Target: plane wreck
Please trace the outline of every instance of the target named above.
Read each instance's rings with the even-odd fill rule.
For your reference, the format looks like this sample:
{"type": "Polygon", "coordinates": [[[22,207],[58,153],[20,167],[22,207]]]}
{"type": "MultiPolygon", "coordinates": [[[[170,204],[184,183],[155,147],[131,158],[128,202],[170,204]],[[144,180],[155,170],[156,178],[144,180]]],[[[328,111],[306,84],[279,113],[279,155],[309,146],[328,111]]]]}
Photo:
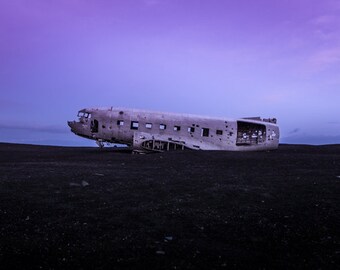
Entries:
{"type": "Polygon", "coordinates": [[[129,145],[135,152],[158,152],[189,149],[198,150],[250,151],[268,150],[277,149],[279,144],[279,129],[275,118],[262,119],[258,117],[231,119],[207,117],[201,116],[160,112],[154,112],[141,110],[116,108],[111,107],[106,109],[94,108],[89,108],[83,109],[78,112],[78,121],[67,121],[70,127],[72,132],[79,136],[94,140],[102,147],[106,143],[115,143],[129,145]]]}

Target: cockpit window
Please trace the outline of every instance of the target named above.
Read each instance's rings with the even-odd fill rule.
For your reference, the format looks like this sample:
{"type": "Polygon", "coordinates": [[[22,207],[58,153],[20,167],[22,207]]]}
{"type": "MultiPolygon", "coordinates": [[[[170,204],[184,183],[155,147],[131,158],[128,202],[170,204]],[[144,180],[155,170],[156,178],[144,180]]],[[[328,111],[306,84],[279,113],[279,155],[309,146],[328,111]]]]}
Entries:
{"type": "Polygon", "coordinates": [[[91,114],[86,112],[80,112],[82,111],[78,112],[78,117],[81,118],[91,118],[91,114]]]}

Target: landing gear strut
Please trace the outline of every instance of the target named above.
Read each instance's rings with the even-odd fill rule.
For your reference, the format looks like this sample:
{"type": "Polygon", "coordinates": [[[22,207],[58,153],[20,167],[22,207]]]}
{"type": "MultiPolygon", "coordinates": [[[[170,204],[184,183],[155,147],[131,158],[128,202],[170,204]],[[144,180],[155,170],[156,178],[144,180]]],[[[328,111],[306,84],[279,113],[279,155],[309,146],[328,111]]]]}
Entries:
{"type": "Polygon", "coordinates": [[[96,140],[96,144],[101,148],[105,147],[104,146],[104,143],[100,140],[96,140]]]}

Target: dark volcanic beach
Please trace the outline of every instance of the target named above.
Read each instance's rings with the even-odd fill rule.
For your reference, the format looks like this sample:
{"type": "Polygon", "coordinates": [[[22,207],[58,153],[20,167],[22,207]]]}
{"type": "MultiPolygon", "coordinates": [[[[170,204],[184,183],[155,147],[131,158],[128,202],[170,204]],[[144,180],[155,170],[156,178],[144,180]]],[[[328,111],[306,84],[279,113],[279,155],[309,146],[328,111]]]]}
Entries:
{"type": "Polygon", "coordinates": [[[277,151],[260,152],[185,151],[143,155],[136,155],[114,148],[53,147],[9,144],[2,143],[0,147],[0,269],[211,269],[297,269],[337,269],[340,263],[340,145],[311,146],[295,145],[281,145],[277,151]]]}

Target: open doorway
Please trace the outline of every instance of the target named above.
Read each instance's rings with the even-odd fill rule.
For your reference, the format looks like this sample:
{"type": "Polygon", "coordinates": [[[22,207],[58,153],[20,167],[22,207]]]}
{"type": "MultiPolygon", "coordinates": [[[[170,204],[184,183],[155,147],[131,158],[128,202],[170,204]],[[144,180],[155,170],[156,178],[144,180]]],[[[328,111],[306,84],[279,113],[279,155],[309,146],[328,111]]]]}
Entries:
{"type": "Polygon", "coordinates": [[[266,126],[261,124],[251,123],[249,122],[237,121],[237,138],[236,145],[240,146],[241,145],[253,145],[260,144],[264,142],[266,138],[266,126]]]}
{"type": "Polygon", "coordinates": [[[98,133],[98,128],[99,124],[97,120],[95,119],[91,121],[91,132],[94,133],[98,133]]]}

